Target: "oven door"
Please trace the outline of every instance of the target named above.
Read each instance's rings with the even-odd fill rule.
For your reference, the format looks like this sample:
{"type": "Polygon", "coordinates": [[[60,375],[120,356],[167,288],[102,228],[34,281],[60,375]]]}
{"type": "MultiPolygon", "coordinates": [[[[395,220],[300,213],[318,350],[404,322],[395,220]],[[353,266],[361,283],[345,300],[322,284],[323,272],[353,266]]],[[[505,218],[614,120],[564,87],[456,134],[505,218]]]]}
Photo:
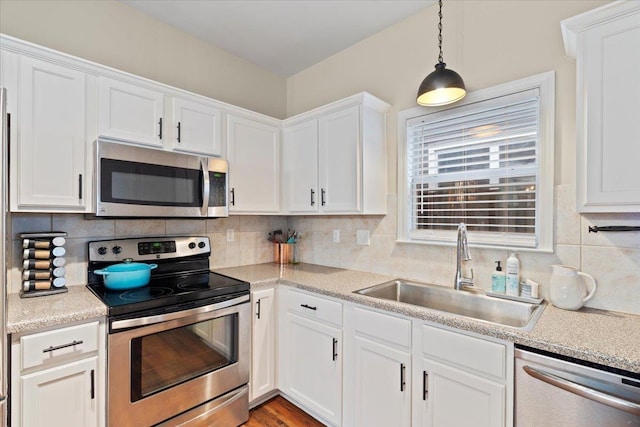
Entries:
{"type": "Polygon", "coordinates": [[[130,426],[153,425],[196,407],[248,383],[249,377],[250,335],[250,307],[247,295],[229,301],[167,314],[112,322],[109,338],[108,365],[108,425],[121,427],[130,426]],[[128,328],[119,333],[119,328],[128,328]]]}

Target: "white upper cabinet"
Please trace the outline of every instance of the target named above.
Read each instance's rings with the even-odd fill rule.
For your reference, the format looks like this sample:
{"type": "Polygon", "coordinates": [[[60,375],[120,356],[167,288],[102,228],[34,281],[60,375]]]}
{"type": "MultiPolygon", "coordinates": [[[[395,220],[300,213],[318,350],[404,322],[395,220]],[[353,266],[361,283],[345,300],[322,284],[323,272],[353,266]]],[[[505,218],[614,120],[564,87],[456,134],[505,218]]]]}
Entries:
{"type": "Polygon", "coordinates": [[[162,147],[166,132],[164,128],[167,124],[163,123],[164,95],[161,91],[130,83],[106,77],[100,77],[99,86],[99,124],[98,128],[100,136],[158,147],[162,147]]]}
{"type": "Polygon", "coordinates": [[[385,133],[386,115],[389,105],[367,93],[362,93],[291,118],[284,121],[283,136],[283,186],[284,212],[292,214],[312,213],[329,214],[386,214],[386,154],[385,133]]]}
{"type": "Polygon", "coordinates": [[[227,114],[227,157],[229,164],[229,212],[238,214],[249,213],[253,214],[278,213],[280,208],[280,130],[277,120],[273,119],[273,124],[261,120],[227,114]]]}
{"type": "Polygon", "coordinates": [[[359,212],[362,208],[361,194],[363,183],[359,178],[362,170],[362,159],[360,155],[359,120],[359,106],[354,106],[319,118],[319,155],[320,163],[319,172],[320,194],[320,205],[323,212],[330,213],[359,212]]]}
{"type": "Polygon", "coordinates": [[[289,212],[301,213],[318,212],[319,203],[318,186],[318,123],[316,119],[312,119],[283,129],[283,201],[289,212]]]}
{"type": "Polygon", "coordinates": [[[577,61],[577,207],[580,212],[640,212],[640,175],[637,170],[640,157],[640,146],[637,142],[640,131],[638,116],[640,109],[640,20],[640,3],[636,1],[614,2],[561,22],[566,52],[577,61]]]}
{"type": "Polygon", "coordinates": [[[172,107],[174,127],[173,132],[173,149],[180,151],[184,151],[212,156],[221,156],[221,111],[215,104],[202,101],[191,100],[181,97],[173,97],[172,107]]]}
{"type": "Polygon", "coordinates": [[[9,100],[8,109],[11,115],[10,151],[11,155],[11,194],[10,205],[12,211],[30,211],[81,212],[86,209],[87,189],[90,185],[85,168],[85,156],[88,148],[86,114],[87,100],[87,78],[83,72],[42,60],[3,51],[2,56],[4,80],[9,100]]]}

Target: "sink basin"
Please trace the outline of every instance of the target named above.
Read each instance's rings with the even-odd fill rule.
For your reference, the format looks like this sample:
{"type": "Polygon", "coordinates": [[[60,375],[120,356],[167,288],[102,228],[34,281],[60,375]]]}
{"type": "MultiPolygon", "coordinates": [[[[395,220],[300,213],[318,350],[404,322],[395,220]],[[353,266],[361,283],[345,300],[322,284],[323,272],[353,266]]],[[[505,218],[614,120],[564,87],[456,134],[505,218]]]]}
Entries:
{"type": "Polygon", "coordinates": [[[544,305],[535,304],[490,297],[483,294],[475,293],[432,285],[398,279],[356,291],[354,292],[362,295],[414,305],[501,325],[526,330],[531,330],[544,310],[544,305]]]}

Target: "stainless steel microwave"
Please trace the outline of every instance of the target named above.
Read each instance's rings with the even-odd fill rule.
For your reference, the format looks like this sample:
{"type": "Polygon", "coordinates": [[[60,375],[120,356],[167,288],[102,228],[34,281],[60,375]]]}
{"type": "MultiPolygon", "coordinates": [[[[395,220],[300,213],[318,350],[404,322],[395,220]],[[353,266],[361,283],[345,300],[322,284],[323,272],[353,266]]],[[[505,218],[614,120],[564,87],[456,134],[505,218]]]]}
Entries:
{"type": "Polygon", "coordinates": [[[97,159],[95,167],[95,214],[99,217],[228,217],[227,189],[228,185],[228,163],[221,159],[132,146],[98,139],[96,151],[97,159]]]}

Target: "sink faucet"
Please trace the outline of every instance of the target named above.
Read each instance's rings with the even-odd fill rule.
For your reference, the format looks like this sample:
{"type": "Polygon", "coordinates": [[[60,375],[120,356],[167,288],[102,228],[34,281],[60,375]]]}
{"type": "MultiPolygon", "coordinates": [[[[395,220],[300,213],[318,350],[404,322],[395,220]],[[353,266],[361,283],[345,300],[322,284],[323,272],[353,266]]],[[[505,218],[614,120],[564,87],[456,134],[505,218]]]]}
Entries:
{"type": "Polygon", "coordinates": [[[462,275],[462,270],[461,261],[466,261],[471,259],[468,246],[466,225],[463,223],[459,223],[457,231],[457,240],[456,263],[456,272],[454,286],[455,290],[460,290],[465,286],[473,286],[473,269],[471,269],[471,277],[467,278],[462,275]]]}

